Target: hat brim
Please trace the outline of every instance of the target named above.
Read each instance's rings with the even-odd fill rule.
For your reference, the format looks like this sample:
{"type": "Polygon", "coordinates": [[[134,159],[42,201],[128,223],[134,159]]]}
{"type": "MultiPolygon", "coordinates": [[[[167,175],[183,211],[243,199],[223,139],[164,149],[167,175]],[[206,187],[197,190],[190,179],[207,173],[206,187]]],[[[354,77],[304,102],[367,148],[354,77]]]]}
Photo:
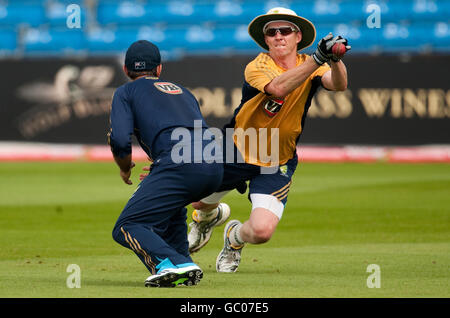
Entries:
{"type": "Polygon", "coordinates": [[[297,47],[297,51],[303,49],[312,45],[315,39],[316,35],[316,31],[314,25],[308,20],[302,17],[286,14],[265,14],[257,17],[251,21],[248,27],[248,33],[257,44],[264,49],[268,51],[269,49],[265,41],[263,30],[263,28],[269,21],[284,20],[290,22],[299,27],[302,33],[302,40],[298,43],[297,47]]]}

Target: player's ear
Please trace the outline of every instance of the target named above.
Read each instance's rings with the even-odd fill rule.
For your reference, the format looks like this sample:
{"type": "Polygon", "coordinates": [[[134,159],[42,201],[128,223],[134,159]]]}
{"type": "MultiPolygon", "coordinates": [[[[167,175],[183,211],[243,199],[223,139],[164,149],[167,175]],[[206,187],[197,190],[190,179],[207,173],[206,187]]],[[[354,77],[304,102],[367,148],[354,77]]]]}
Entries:
{"type": "Polygon", "coordinates": [[[297,39],[297,43],[300,43],[302,39],[302,32],[300,31],[296,33],[297,39]]]}
{"type": "Polygon", "coordinates": [[[123,71],[128,78],[128,71],[125,65],[123,65],[123,71]]]}
{"type": "Polygon", "coordinates": [[[157,77],[160,77],[160,75],[162,71],[162,64],[159,64],[156,69],[157,73],[157,77]]]}

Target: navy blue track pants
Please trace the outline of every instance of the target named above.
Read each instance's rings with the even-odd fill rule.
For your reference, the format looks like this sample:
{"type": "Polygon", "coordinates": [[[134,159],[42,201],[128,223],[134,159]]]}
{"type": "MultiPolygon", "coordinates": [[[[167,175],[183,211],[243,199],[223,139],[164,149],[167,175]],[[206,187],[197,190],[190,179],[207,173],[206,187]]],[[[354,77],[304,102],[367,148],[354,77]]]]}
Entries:
{"type": "Polygon", "coordinates": [[[156,273],[155,267],[162,261],[167,258],[175,265],[193,262],[188,251],[186,215],[186,205],[201,199],[216,191],[222,182],[223,172],[223,165],[216,163],[199,163],[177,164],[162,159],[154,163],[150,173],[140,184],[135,192],[126,205],[119,217],[113,229],[113,238],[121,245],[134,251],[143,263],[152,274],[156,273]]]}

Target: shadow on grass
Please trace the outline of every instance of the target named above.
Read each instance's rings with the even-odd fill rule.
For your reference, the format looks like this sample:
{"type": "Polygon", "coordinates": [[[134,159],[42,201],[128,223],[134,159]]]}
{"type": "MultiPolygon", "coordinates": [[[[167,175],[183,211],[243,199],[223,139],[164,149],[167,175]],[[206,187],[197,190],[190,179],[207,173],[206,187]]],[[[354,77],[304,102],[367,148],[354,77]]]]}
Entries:
{"type": "Polygon", "coordinates": [[[83,286],[110,287],[144,287],[144,279],[140,280],[118,280],[96,279],[87,279],[83,280],[83,286]]]}

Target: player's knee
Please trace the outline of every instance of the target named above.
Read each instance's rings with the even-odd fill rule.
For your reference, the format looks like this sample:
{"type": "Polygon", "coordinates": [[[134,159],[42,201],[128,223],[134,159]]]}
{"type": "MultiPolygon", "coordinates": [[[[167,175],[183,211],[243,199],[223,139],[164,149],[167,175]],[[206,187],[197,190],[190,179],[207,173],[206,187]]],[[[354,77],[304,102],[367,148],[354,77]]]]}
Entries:
{"type": "Polygon", "coordinates": [[[275,229],[271,226],[265,225],[259,224],[261,225],[256,225],[252,227],[253,235],[254,239],[256,243],[263,243],[268,242],[271,238],[275,229]]]}
{"type": "Polygon", "coordinates": [[[113,228],[112,235],[113,239],[118,243],[122,245],[123,245],[123,234],[118,226],[117,225],[113,228]]]}

